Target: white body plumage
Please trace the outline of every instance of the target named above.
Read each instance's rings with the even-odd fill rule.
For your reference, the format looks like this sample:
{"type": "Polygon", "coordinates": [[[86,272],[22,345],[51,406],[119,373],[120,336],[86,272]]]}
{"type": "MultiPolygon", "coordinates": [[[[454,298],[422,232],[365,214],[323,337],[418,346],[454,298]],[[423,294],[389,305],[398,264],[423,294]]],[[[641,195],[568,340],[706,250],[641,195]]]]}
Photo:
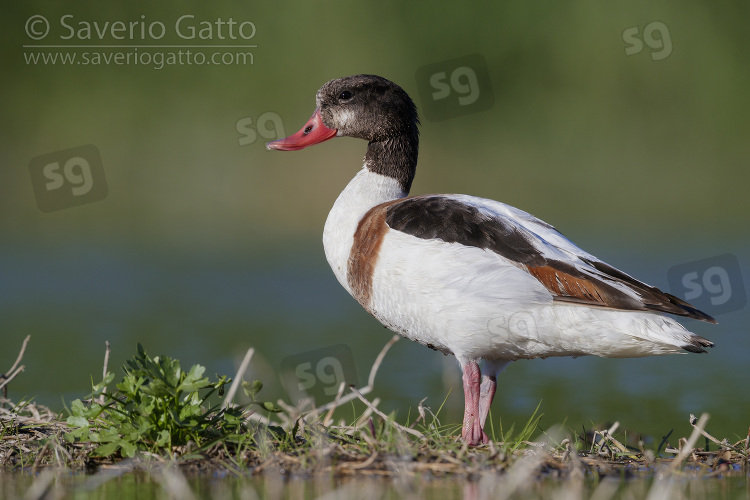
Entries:
{"type": "MultiPolygon", "coordinates": [[[[368,308],[377,319],[392,330],[412,340],[444,352],[452,352],[463,366],[465,360],[478,359],[502,361],[536,357],[592,355],[608,357],[635,357],[686,352],[680,347],[687,343],[691,334],[674,319],[655,313],[617,310],[554,301],[553,296],[538,280],[510,260],[489,250],[436,240],[421,239],[399,231],[389,230],[384,236],[374,268],[371,301],[368,308]]],[[[339,196],[327,218],[323,235],[324,250],[329,263],[341,285],[351,293],[347,270],[355,233],[361,220],[370,209],[382,203],[402,198],[406,195],[394,179],[371,172],[365,167],[356,175],[339,196]]],[[[447,195],[461,202],[479,206],[488,217],[504,217],[536,234],[549,246],[537,249],[545,254],[568,259],[575,266],[575,256],[594,257],[584,252],[547,225],[527,213],[496,201],[463,195],[447,195]]]]}

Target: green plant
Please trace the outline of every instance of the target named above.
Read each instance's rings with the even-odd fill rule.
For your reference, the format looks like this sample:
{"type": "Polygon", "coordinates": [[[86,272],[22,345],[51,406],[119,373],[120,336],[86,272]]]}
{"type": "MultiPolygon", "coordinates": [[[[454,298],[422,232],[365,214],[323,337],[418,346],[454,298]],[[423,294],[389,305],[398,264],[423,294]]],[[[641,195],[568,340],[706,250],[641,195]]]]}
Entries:
{"type": "MultiPolygon", "coordinates": [[[[501,425],[500,429],[500,435],[504,451],[509,454],[513,454],[524,446],[532,437],[538,428],[543,414],[539,412],[541,405],[541,400],[533,413],[529,418],[519,433],[514,434],[515,427],[513,424],[505,433],[501,425]]],[[[493,428],[493,435],[494,433],[494,426],[493,428]]]]}
{"type": "MultiPolygon", "coordinates": [[[[64,436],[70,442],[93,442],[99,445],[94,451],[94,455],[108,457],[119,451],[123,457],[133,457],[137,451],[172,453],[174,447],[190,445],[193,450],[207,447],[217,442],[245,445],[253,439],[245,424],[246,408],[231,406],[222,408],[220,404],[209,405],[209,398],[215,393],[222,397],[224,386],[232,381],[224,375],[214,382],[203,376],[206,368],[196,364],[188,371],[182,371],[179,361],[165,356],[149,357],[142,345],[138,344],[137,353],[123,368],[125,375],[113,394],[105,390],[114,379],[114,373],[108,372],[102,382],[93,386],[92,395],[85,402],[79,399],[73,401],[67,423],[73,430],[64,436]]],[[[273,404],[254,400],[262,385],[260,381],[243,384],[246,394],[258,405],[269,411],[279,411],[273,404]]]]}

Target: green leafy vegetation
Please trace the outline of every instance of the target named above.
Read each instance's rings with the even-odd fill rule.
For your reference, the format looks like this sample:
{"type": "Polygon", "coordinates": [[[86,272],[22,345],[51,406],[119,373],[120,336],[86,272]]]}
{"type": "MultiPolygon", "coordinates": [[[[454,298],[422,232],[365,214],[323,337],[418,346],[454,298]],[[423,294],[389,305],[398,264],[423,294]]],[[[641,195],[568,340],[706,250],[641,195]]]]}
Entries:
{"type": "MultiPolygon", "coordinates": [[[[117,390],[113,393],[106,391],[114,379],[114,373],[108,372],[103,380],[94,386],[91,394],[85,402],[79,399],[73,401],[67,423],[73,430],[65,434],[67,442],[90,442],[98,444],[93,453],[100,457],[108,457],[118,452],[124,457],[132,457],[139,451],[170,453],[173,448],[190,445],[196,449],[205,448],[218,441],[236,445],[247,445],[253,440],[245,420],[246,408],[210,402],[213,395],[223,396],[225,386],[232,381],[224,375],[213,381],[204,376],[205,368],[197,364],[187,371],[182,369],[179,361],[165,356],[150,357],[139,343],[137,353],[123,368],[125,375],[122,381],[115,386],[117,390]]],[[[255,397],[262,387],[260,380],[243,384],[246,394],[256,404],[269,411],[280,411],[272,403],[255,401],[255,397]]]]}

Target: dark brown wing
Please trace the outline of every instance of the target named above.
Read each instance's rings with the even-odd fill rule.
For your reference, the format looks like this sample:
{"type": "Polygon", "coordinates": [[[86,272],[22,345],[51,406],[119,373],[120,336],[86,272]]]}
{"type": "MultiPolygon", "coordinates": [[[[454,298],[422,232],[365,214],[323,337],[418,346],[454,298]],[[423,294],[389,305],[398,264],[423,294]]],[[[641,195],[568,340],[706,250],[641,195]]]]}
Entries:
{"type": "Polygon", "coordinates": [[[714,319],[683,300],[642,282],[584,252],[551,226],[528,214],[498,202],[465,196],[428,195],[408,198],[395,203],[391,202],[385,207],[385,221],[389,228],[423,239],[435,239],[493,251],[526,270],[549,290],[555,300],[616,309],[663,312],[714,323],[714,319]]]}

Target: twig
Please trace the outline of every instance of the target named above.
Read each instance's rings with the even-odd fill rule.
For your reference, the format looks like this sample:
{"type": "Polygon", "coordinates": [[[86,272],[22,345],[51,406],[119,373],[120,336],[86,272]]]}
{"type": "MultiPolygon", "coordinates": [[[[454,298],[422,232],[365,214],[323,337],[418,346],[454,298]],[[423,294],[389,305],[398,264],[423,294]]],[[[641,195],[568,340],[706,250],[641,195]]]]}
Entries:
{"type": "Polygon", "coordinates": [[[671,429],[663,438],[657,449],[656,455],[658,455],[661,453],[661,449],[667,442],[669,437],[675,429],[671,429]]]}
{"type": "MultiPolygon", "coordinates": [[[[110,353],[110,345],[108,341],[105,341],[105,352],[103,366],[103,380],[105,380],[107,376],[108,370],[108,364],[110,353]]],[[[100,404],[104,405],[105,401],[104,393],[106,393],[107,387],[106,384],[102,389],[101,396],[100,394],[99,400],[100,404]]]]}
{"type": "MultiPolygon", "coordinates": [[[[694,429],[686,443],[680,450],[678,455],[671,464],[672,469],[677,469],[687,457],[691,454],[700,435],[710,417],[708,413],[703,413],[695,426],[693,425],[694,429]]],[[[692,418],[691,420],[691,426],[692,424],[692,418]]]]}
{"type": "Polygon", "coordinates": [[[28,343],[30,339],[30,335],[27,335],[22,344],[22,346],[15,362],[12,366],[8,372],[13,372],[19,364],[22,359],[26,349],[28,343]]]}
{"type": "Polygon", "coordinates": [[[421,421],[425,422],[425,425],[427,425],[426,418],[425,408],[422,404],[426,401],[427,397],[424,397],[419,403],[417,408],[418,412],[418,416],[410,426],[410,428],[413,428],[421,421]]]}
{"type": "Polygon", "coordinates": [[[24,370],[24,365],[17,369],[17,368],[22,359],[26,349],[28,343],[30,339],[30,335],[27,335],[22,344],[22,346],[16,360],[10,369],[4,374],[0,376],[0,386],[3,390],[3,397],[7,399],[7,384],[19,373],[24,370]]]}
{"type": "Polygon", "coordinates": [[[324,427],[329,425],[332,419],[332,415],[335,410],[338,406],[341,397],[345,389],[345,382],[341,381],[337,394],[333,402],[333,404],[324,418],[322,423],[324,427]]]}
{"type": "Polygon", "coordinates": [[[361,462],[352,463],[348,462],[344,462],[340,464],[340,467],[345,468],[357,470],[358,469],[363,469],[369,467],[378,458],[379,454],[375,451],[365,461],[361,462]]]}
{"type": "Polygon", "coordinates": [[[697,418],[691,413],[689,421],[693,428],[698,430],[706,439],[711,441],[719,445],[720,447],[727,448],[740,454],[744,456],[747,450],[743,451],[737,447],[730,445],[725,439],[725,442],[720,441],[701,428],[698,428],[696,424],[697,418]]]}
{"type": "MultiPolygon", "coordinates": [[[[372,420],[370,418],[373,412],[372,409],[369,407],[365,409],[365,410],[361,416],[357,419],[352,427],[356,430],[362,427],[372,420]]],[[[376,398],[371,402],[373,406],[377,408],[380,403],[380,398],[376,398]]]]}
{"type": "Polygon", "coordinates": [[[103,379],[106,378],[108,371],[108,365],[110,353],[111,349],[110,350],[110,345],[108,341],[105,341],[105,353],[103,365],[103,379]]]}
{"type": "Polygon", "coordinates": [[[630,450],[617,440],[613,435],[619,426],[619,422],[615,422],[610,429],[603,431],[600,433],[605,440],[609,440],[621,453],[630,453],[630,450]]]}
{"type": "Polygon", "coordinates": [[[24,371],[25,367],[24,365],[21,365],[13,372],[8,375],[2,375],[2,382],[0,382],[0,386],[3,390],[3,399],[7,399],[7,386],[11,380],[13,380],[20,372],[24,371]]]}
{"type": "Polygon", "coordinates": [[[611,427],[607,431],[609,435],[613,435],[619,427],[619,421],[615,421],[611,427]]]}
{"type": "MultiPolygon", "coordinates": [[[[379,410],[362,395],[361,392],[352,386],[350,386],[350,390],[366,405],[375,413],[386,421],[389,417],[379,410]]],[[[406,432],[415,436],[419,438],[424,438],[424,436],[421,432],[402,426],[394,421],[391,421],[392,425],[401,431],[406,432]]]]}
{"type": "MultiPolygon", "coordinates": [[[[374,361],[369,374],[367,386],[363,387],[359,390],[360,394],[368,394],[373,390],[374,386],[375,377],[386,354],[393,344],[400,339],[400,335],[394,335],[385,345],[374,361]]],[[[325,411],[357,398],[354,394],[350,393],[338,399],[317,408],[317,411],[325,411]]]]}
{"type": "Polygon", "coordinates": [[[378,355],[371,369],[368,380],[368,387],[374,386],[375,376],[387,352],[401,337],[395,333],[390,340],[386,344],[378,355]]]}
{"type": "Polygon", "coordinates": [[[222,405],[224,409],[228,408],[234,397],[238,389],[243,376],[248,367],[250,361],[254,353],[254,348],[249,348],[244,357],[241,363],[235,378],[232,383],[224,401],[222,405]]]}
{"type": "MultiPolygon", "coordinates": [[[[326,415],[323,423],[330,424],[332,413],[335,409],[341,405],[357,398],[357,396],[353,393],[342,395],[339,393],[333,401],[319,407],[315,407],[301,417],[303,421],[312,414],[315,419],[322,412],[327,411],[326,415]]],[[[400,335],[394,335],[383,347],[373,363],[369,374],[367,386],[363,387],[358,391],[361,396],[369,393],[373,390],[376,375],[388,350],[400,339],[400,335]]],[[[294,413],[301,416],[304,412],[299,404],[296,408],[288,405],[281,400],[277,402],[290,416],[294,413]]],[[[271,421],[264,416],[257,413],[252,413],[247,419],[268,425],[271,421]]],[[[291,425],[299,419],[297,418],[290,418],[291,425]]]]}

